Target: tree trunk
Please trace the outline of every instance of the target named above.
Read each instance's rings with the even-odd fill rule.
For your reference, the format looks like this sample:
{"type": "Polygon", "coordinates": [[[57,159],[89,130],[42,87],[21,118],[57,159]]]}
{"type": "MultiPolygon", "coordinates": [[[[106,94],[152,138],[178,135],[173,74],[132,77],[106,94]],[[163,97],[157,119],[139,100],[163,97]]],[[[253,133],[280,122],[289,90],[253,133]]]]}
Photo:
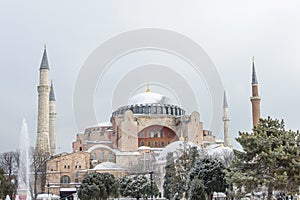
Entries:
{"type": "Polygon", "coordinates": [[[267,200],[272,200],[273,190],[273,186],[271,185],[268,186],[268,191],[267,200]]]}
{"type": "Polygon", "coordinates": [[[213,193],[211,194],[212,193],[207,193],[207,196],[208,200],[213,200],[213,193]]]}

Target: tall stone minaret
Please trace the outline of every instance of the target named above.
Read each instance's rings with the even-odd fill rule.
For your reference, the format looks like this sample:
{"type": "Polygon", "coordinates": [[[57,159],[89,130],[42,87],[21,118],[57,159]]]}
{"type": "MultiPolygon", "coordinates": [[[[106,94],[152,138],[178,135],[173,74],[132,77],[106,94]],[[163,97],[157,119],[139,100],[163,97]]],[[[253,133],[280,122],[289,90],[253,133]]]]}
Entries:
{"type": "Polygon", "coordinates": [[[50,87],[48,83],[49,72],[49,68],[47,56],[46,47],[44,47],[44,51],[40,67],[40,69],[39,86],[37,87],[38,91],[38,121],[37,134],[36,149],[36,153],[40,154],[42,153],[46,155],[50,155],[49,133],[49,99],[50,87]]]}
{"type": "Polygon", "coordinates": [[[228,104],[226,96],[226,92],[224,90],[223,105],[223,115],[224,131],[224,145],[226,146],[230,146],[230,141],[229,124],[229,115],[228,104]]]}
{"type": "Polygon", "coordinates": [[[260,116],[260,104],[261,98],[259,97],[258,90],[258,83],[256,74],[254,61],[254,57],[253,56],[252,65],[252,97],[250,97],[250,100],[252,104],[252,113],[253,127],[254,127],[258,124],[260,116]]]}
{"type": "Polygon", "coordinates": [[[54,92],[53,83],[51,82],[50,94],[49,99],[49,133],[50,145],[50,149],[51,155],[57,154],[56,153],[56,113],[56,106],[55,101],[56,103],[54,92]]]}

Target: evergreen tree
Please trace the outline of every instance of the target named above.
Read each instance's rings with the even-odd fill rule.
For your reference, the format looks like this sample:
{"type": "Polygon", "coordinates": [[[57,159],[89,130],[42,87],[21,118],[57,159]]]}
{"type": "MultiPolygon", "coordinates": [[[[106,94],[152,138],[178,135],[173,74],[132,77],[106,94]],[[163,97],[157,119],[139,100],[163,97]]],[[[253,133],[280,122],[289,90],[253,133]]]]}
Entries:
{"type": "Polygon", "coordinates": [[[291,131],[285,131],[284,122],[269,117],[266,119],[260,119],[258,125],[253,129],[253,133],[241,132],[236,140],[241,144],[243,151],[235,151],[235,158],[227,174],[229,182],[236,184],[238,186],[246,186],[247,191],[251,191],[259,185],[265,185],[268,189],[268,199],[272,199],[272,193],[274,189],[293,192],[296,191],[300,183],[300,176],[299,172],[300,160],[299,154],[300,148],[300,135],[298,130],[297,132],[291,131]]]}
{"type": "MultiPolygon", "coordinates": [[[[151,186],[150,179],[149,181],[145,175],[128,175],[130,176],[125,176],[121,178],[120,177],[119,183],[120,181],[120,188],[119,190],[121,195],[125,197],[130,197],[138,199],[141,198],[146,199],[149,197],[150,197],[151,186]]],[[[154,181],[153,184],[153,195],[156,196],[159,194],[158,188],[154,181]]]]}
{"type": "Polygon", "coordinates": [[[118,195],[118,183],[115,179],[114,176],[108,173],[98,173],[94,173],[88,174],[83,180],[78,192],[78,195],[80,199],[85,200],[105,200],[112,196],[115,197],[118,195]]]}
{"type": "Polygon", "coordinates": [[[174,197],[175,193],[178,193],[178,186],[179,180],[177,176],[176,175],[175,163],[174,162],[173,154],[172,152],[167,154],[167,162],[165,168],[164,184],[163,186],[164,190],[164,195],[167,199],[171,199],[174,197]]]}
{"type": "Polygon", "coordinates": [[[167,156],[167,163],[165,167],[165,171],[166,171],[165,175],[164,190],[164,195],[167,199],[171,199],[178,200],[184,198],[188,198],[189,192],[189,185],[187,185],[188,175],[190,171],[199,157],[200,157],[199,151],[197,147],[192,147],[184,143],[184,145],[183,149],[180,149],[176,151],[178,157],[175,161],[174,158],[173,153],[169,153],[167,156]]]}
{"type": "Polygon", "coordinates": [[[205,187],[202,181],[203,180],[197,179],[193,179],[190,184],[189,197],[190,200],[206,200],[205,187]]]}
{"type": "Polygon", "coordinates": [[[225,177],[225,173],[224,170],[225,168],[221,162],[215,159],[210,158],[206,157],[208,158],[203,158],[196,162],[194,167],[191,170],[189,174],[189,178],[188,183],[191,188],[191,185],[194,180],[194,179],[198,179],[202,181],[205,188],[205,191],[207,195],[208,199],[212,199],[213,195],[213,192],[225,192],[227,185],[225,177]]]}
{"type": "Polygon", "coordinates": [[[194,166],[197,160],[198,157],[199,159],[199,153],[197,147],[193,147],[187,146],[186,142],[183,150],[180,157],[175,161],[176,175],[177,175],[179,180],[177,180],[178,188],[178,198],[181,199],[182,197],[187,198],[188,198],[189,185],[187,184],[188,182],[188,175],[191,170],[194,166]]]}

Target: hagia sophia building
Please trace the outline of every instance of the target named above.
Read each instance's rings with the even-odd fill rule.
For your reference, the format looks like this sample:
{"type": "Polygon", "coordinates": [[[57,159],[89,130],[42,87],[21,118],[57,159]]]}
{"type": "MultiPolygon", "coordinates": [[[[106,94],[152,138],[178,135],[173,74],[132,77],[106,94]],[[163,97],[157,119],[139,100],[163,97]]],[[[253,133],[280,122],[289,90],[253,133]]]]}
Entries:
{"type": "MultiPolygon", "coordinates": [[[[83,179],[88,173],[95,172],[107,172],[113,174],[116,178],[133,173],[148,173],[153,170],[154,180],[158,186],[160,192],[160,196],[163,197],[163,186],[164,168],[166,161],[166,155],[171,152],[181,149],[187,144],[205,150],[209,155],[217,154],[221,154],[227,151],[232,152],[230,142],[229,119],[228,105],[225,92],[224,91],[223,104],[224,141],[217,140],[211,130],[203,130],[203,122],[201,121],[199,111],[194,111],[189,114],[185,112],[184,108],[172,104],[169,98],[161,94],[151,91],[149,84],[144,92],[132,96],[129,100],[128,105],[120,107],[112,112],[109,122],[100,123],[85,129],[84,132],[76,134],[76,138],[72,143],[73,152],[67,153],[56,153],[56,122],[55,97],[53,83],[49,84],[49,67],[46,48],[44,48],[43,56],[41,61],[38,91],[38,113],[36,151],[40,151],[51,156],[47,163],[46,181],[45,190],[53,194],[59,195],[63,198],[73,199],[77,189],[83,179]]],[[[258,95],[258,84],[253,61],[252,88],[252,96],[250,99],[252,103],[253,125],[257,124],[260,117],[260,98],[258,95]]]]}

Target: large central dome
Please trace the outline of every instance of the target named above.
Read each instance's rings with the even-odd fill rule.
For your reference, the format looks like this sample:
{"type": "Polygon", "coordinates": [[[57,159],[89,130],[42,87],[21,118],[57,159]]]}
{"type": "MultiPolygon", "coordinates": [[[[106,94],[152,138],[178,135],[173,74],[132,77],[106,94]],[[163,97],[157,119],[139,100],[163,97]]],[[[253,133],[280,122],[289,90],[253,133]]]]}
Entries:
{"type": "Polygon", "coordinates": [[[129,99],[128,104],[129,105],[138,105],[143,104],[141,105],[150,104],[159,104],[163,105],[167,104],[171,104],[170,99],[167,97],[160,94],[149,91],[145,91],[147,92],[140,93],[133,96],[129,99]]]}
{"type": "Polygon", "coordinates": [[[145,92],[143,92],[135,95],[131,97],[128,101],[128,105],[119,108],[111,114],[113,115],[111,116],[116,116],[123,115],[125,111],[130,110],[136,115],[167,115],[180,116],[185,114],[185,111],[178,106],[174,104],[172,104],[170,98],[167,97],[163,95],[153,92],[151,92],[149,86],[145,92]]]}

